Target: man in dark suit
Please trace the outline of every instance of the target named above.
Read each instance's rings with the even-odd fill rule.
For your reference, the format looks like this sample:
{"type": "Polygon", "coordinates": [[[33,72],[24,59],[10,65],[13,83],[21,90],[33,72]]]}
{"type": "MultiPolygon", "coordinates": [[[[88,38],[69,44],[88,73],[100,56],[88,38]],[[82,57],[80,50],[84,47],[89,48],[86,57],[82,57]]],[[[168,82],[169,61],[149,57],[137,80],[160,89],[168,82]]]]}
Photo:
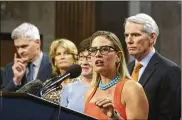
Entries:
{"type": "Polygon", "coordinates": [[[40,48],[41,43],[40,38],[39,30],[38,29],[35,25],[28,23],[23,23],[13,30],[12,34],[11,36],[14,41],[14,45],[15,45],[17,51],[18,52],[14,54],[14,61],[5,66],[2,76],[3,80],[3,83],[1,87],[3,91],[16,91],[28,82],[32,80],[38,79],[42,81],[46,80],[52,76],[52,70],[51,65],[49,59],[49,57],[42,52],[40,48]]]}
{"type": "Polygon", "coordinates": [[[148,120],[179,120],[181,116],[180,117],[181,111],[180,113],[181,107],[181,71],[179,67],[173,62],[162,56],[155,51],[154,45],[159,34],[159,30],[157,25],[155,21],[149,16],[145,14],[141,13],[130,17],[126,19],[124,26],[125,32],[125,40],[129,54],[134,57],[135,60],[128,64],[128,68],[130,72],[133,79],[134,79],[142,85],[146,93],[149,103],[149,111],[148,120]],[[139,63],[140,67],[136,68],[139,63]]]}

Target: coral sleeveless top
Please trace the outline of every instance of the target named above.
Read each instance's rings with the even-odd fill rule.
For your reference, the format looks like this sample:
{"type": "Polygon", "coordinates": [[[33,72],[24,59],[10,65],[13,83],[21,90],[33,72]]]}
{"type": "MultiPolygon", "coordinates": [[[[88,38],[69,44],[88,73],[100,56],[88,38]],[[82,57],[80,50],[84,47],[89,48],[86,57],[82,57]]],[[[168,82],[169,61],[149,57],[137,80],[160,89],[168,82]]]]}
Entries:
{"type": "MultiPolygon", "coordinates": [[[[95,118],[102,120],[108,119],[108,116],[103,113],[99,107],[94,104],[96,103],[89,103],[92,98],[94,95],[97,89],[98,88],[94,88],[94,89],[86,101],[85,104],[84,114],[86,114],[95,118]]],[[[126,114],[125,108],[123,104],[121,102],[121,96],[122,90],[124,85],[127,80],[126,78],[122,80],[116,84],[116,87],[114,93],[114,98],[113,100],[114,104],[114,108],[119,112],[121,117],[125,120],[127,119],[126,114]]]]}

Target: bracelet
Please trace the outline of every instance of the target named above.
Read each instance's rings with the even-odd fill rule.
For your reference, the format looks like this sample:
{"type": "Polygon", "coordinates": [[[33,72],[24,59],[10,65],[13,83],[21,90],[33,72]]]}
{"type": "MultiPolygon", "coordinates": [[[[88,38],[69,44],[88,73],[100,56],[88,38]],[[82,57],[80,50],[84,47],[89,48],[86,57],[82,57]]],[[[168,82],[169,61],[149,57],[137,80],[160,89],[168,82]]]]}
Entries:
{"type": "Polygon", "coordinates": [[[117,120],[121,118],[120,113],[116,110],[114,110],[114,115],[113,113],[112,117],[109,117],[109,120],[117,120]]]}

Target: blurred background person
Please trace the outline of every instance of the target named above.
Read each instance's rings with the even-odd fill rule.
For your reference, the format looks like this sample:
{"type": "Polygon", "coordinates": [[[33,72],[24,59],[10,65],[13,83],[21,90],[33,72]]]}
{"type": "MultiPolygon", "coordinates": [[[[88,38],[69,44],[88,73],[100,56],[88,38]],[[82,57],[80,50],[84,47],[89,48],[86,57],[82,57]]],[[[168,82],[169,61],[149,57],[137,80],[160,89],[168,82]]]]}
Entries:
{"type": "MultiPolygon", "coordinates": [[[[52,74],[55,76],[60,75],[64,75],[69,67],[72,65],[77,63],[77,58],[78,52],[77,48],[74,43],[69,40],[65,39],[60,39],[53,41],[50,47],[49,55],[52,67],[52,74]]],[[[60,99],[62,90],[63,87],[69,83],[73,82],[77,79],[69,79],[69,78],[65,80],[60,84],[60,88],[59,89],[55,89],[54,87],[50,89],[50,92],[45,93],[42,97],[50,101],[54,102],[58,104],[60,103],[60,99]],[[52,91],[51,90],[52,89],[52,91]]],[[[54,79],[49,79],[44,82],[44,86],[49,82],[54,79]]]]}
{"type": "Polygon", "coordinates": [[[82,72],[80,76],[78,81],[71,83],[64,87],[63,91],[62,92],[61,98],[60,105],[76,111],[83,113],[84,111],[84,96],[86,92],[87,91],[89,86],[92,79],[92,70],[91,57],[88,50],[90,46],[90,38],[86,38],[88,39],[84,39],[80,44],[79,47],[78,64],[81,65],[82,69],[82,72]]]}
{"type": "Polygon", "coordinates": [[[154,20],[148,14],[140,13],[133,16],[127,18],[124,25],[125,31],[125,39],[127,46],[129,54],[133,56],[136,59],[129,64],[129,70],[134,80],[138,82],[143,86],[149,101],[149,120],[179,120],[181,112],[180,113],[181,101],[181,71],[179,67],[175,63],[168,59],[162,56],[155,50],[154,46],[159,34],[159,30],[158,26],[154,20]]]}
{"type": "Polygon", "coordinates": [[[44,81],[52,76],[51,70],[52,72],[51,65],[49,59],[49,57],[41,51],[40,47],[41,45],[40,36],[38,28],[34,25],[29,23],[22,23],[22,24],[15,28],[12,33],[11,37],[14,41],[14,45],[16,49],[17,53],[14,54],[14,61],[8,64],[4,69],[2,76],[3,81],[2,88],[3,91],[10,91],[12,92],[17,90],[27,83],[28,82],[32,80],[39,79],[39,80],[44,81]]]}
{"type": "Polygon", "coordinates": [[[91,55],[91,59],[93,67],[93,73],[92,86],[87,92],[85,98],[85,108],[84,113],[98,119],[106,119],[110,118],[117,119],[147,119],[148,115],[148,102],[142,86],[132,80],[130,80],[130,76],[127,68],[124,55],[122,46],[120,41],[118,37],[114,34],[110,32],[104,31],[98,31],[92,35],[92,39],[91,46],[89,50],[91,55]]]}

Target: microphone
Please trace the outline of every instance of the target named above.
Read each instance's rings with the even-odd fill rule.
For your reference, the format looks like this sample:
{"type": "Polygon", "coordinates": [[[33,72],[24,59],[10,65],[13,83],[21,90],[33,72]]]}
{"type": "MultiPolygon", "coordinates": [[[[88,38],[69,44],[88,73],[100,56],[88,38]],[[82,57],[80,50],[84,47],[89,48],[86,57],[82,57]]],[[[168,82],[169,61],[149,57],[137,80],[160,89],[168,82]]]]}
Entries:
{"type": "Polygon", "coordinates": [[[70,66],[65,74],[61,76],[57,76],[56,78],[57,79],[50,83],[49,81],[43,88],[42,88],[40,92],[41,96],[43,95],[42,92],[45,91],[50,88],[54,86],[59,84],[65,80],[65,79],[70,78],[70,79],[75,78],[79,76],[81,74],[82,70],[81,66],[77,64],[74,64],[70,66]]]}
{"type": "Polygon", "coordinates": [[[39,96],[39,93],[43,85],[43,83],[38,79],[34,80],[33,80],[27,83],[22,87],[18,90],[15,92],[22,93],[29,93],[34,95],[39,96]]]}

